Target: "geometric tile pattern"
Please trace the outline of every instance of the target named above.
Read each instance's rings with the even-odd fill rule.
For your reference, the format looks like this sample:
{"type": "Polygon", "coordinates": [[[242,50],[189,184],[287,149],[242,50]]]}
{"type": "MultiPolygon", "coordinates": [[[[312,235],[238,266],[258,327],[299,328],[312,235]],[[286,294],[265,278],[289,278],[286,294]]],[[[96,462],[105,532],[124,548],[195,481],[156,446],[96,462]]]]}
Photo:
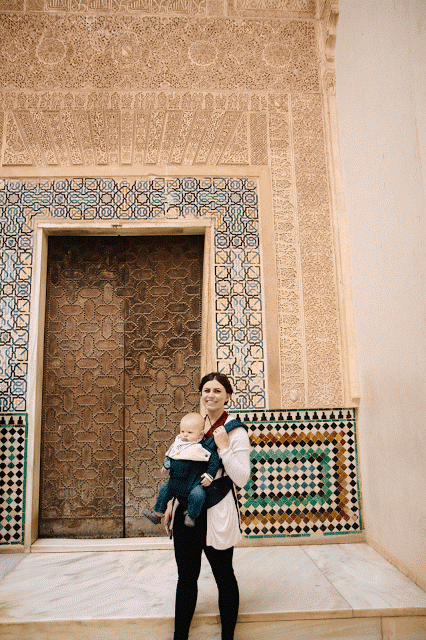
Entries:
{"type": "Polygon", "coordinates": [[[28,341],[30,310],[32,246],[32,230],[28,227],[26,218],[19,207],[15,207],[13,193],[7,207],[5,193],[0,190],[0,309],[1,313],[0,328],[0,411],[26,411],[26,383],[28,360],[28,341]]]}
{"type": "Polygon", "coordinates": [[[27,433],[27,414],[5,414],[0,417],[0,540],[0,544],[23,544],[25,509],[26,459],[27,433]]]}
{"type": "MultiPolygon", "coordinates": [[[[356,439],[355,409],[336,409],[304,410],[253,412],[229,411],[238,416],[248,426],[252,450],[251,455],[252,470],[249,482],[238,494],[241,514],[243,536],[248,538],[309,537],[314,533],[321,536],[362,532],[356,439]]],[[[0,486],[2,490],[0,502],[0,544],[22,544],[25,512],[27,414],[5,414],[0,417],[0,486]]]]}
{"type": "Polygon", "coordinates": [[[0,244],[2,255],[0,270],[1,317],[0,322],[0,412],[7,414],[0,423],[2,430],[2,480],[6,491],[3,503],[0,536],[1,543],[17,543],[22,540],[24,512],[25,455],[27,420],[23,412],[27,410],[26,396],[32,260],[32,236],[31,219],[39,215],[78,220],[111,219],[115,220],[200,218],[206,216],[214,219],[215,271],[216,367],[229,375],[235,389],[236,411],[249,428],[252,445],[252,477],[240,495],[244,535],[249,537],[329,535],[339,533],[354,533],[361,530],[361,521],[355,440],[355,410],[265,411],[265,362],[259,240],[257,181],[247,178],[189,178],[121,179],[71,179],[32,181],[0,180],[0,244]]]}
{"type": "Polygon", "coordinates": [[[78,220],[111,219],[121,220],[198,218],[206,216],[214,218],[215,266],[216,367],[230,376],[236,392],[235,396],[241,409],[257,409],[265,406],[265,378],[262,295],[261,287],[257,183],[247,178],[192,178],[160,178],[140,180],[86,179],[73,179],[30,181],[0,180],[0,246],[2,250],[1,274],[0,369],[0,411],[27,411],[26,397],[32,254],[32,236],[31,219],[38,215],[78,220]]]}
{"type": "Polygon", "coordinates": [[[250,481],[239,494],[243,535],[250,538],[301,536],[359,533],[362,529],[357,463],[355,409],[327,409],[323,410],[305,410],[254,412],[238,412],[239,417],[248,426],[252,449],[251,455],[252,471],[250,481]]]}

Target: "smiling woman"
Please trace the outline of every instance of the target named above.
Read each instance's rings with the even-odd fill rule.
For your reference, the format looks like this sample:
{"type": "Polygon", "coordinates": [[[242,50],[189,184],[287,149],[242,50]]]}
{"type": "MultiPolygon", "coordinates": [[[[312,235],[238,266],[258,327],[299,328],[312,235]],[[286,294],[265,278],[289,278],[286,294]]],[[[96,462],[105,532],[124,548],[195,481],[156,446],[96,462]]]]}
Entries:
{"type": "Polygon", "coordinates": [[[224,374],[216,373],[212,373],[203,377],[200,384],[199,389],[201,393],[201,399],[206,410],[206,425],[210,425],[208,431],[223,414],[225,405],[227,405],[231,397],[233,390],[228,378],[224,374]]]}
{"type": "MultiPolygon", "coordinates": [[[[203,377],[199,386],[202,402],[206,410],[204,421],[204,445],[215,444],[221,461],[221,466],[214,481],[207,489],[207,509],[196,520],[195,526],[190,528],[184,525],[185,513],[181,504],[177,506],[173,519],[173,531],[175,554],[178,571],[178,581],[176,595],[174,640],[187,640],[189,631],[197,600],[197,583],[201,566],[201,556],[203,550],[209,562],[218,587],[219,597],[219,606],[222,628],[222,640],[233,640],[239,605],[239,591],[232,564],[234,546],[241,538],[239,515],[233,484],[243,488],[250,476],[249,439],[245,425],[229,416],[225,410],[233,391],[232,386],[226,375],[217,372],[213,372],[203,377]]],[[[165,523],[171,519],[172,506],[165,513],[165,523]]]]}

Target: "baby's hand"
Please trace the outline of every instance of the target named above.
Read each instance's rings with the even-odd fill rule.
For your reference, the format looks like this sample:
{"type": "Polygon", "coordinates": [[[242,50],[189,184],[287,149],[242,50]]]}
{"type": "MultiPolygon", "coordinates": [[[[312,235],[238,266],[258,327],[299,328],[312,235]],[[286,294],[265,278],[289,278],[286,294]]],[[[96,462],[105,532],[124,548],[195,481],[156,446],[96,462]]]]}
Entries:
{"type": "Polygon", "coordinates": [[[161,474],[164,475],[168,473],[168,471],[163,465],[160,471],[161,474]]]}
{"type": "Polygon", "coordinates": [[[201,481],[201,485],[204,487],[208,487],[211,483],[211,482],[210,478],[205,475],[204,474],[201,481]]]}

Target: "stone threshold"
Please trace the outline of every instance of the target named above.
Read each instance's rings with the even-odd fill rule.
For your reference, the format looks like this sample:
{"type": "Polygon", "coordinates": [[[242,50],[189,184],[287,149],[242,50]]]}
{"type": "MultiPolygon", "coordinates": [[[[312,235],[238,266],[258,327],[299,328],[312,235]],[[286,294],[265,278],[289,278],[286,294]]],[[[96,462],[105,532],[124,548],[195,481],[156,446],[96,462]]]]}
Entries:
{"type": "MultiPolygon", "coordinates": [[[[168,537],[155,537],[100,539],[79,539],[57,538],[39,538],[30,547],[30,553],[60,553],[100,551],[125,551],[168,550],[173,549],[173,541],[168,537]]],[[[361,532],[353,534],[322,536],[310,536],[305,538],[297,537],[281,537],[243,538],[237,547],[261,547],[284,546],[319,545],[362,543],[366,540],[361,532]]]]}
{"type": "MultiPolygon", "coordinates": [[[[426,593],[367,545],[353,544],[236,548],[235,553],[235,570],[239,581],[241,604],[235,640],[316,640],[426,640],[426,593]]],[[[21,554],[17,562],[0,583],[0,623],[2,640],[141,640],[170,640],[173,635],[174,595],[177,576],[173,550],[155,549],[101,552],[93,547],[90,551],[73,552],[21,554]]],[[[207,562],[203,558],[196,614],[191,629],[190,640],[219,640],[220,634],[216,587],[207,562]]]]}

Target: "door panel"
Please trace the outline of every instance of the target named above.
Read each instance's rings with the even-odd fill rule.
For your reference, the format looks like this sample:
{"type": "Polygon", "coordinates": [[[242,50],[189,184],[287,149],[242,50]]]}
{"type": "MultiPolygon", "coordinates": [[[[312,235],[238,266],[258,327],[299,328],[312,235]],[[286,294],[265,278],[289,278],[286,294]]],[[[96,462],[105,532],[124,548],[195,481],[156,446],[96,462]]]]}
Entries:
{"type": "Polygon", "coordinates": [[[164,535],[163,528],[153,525],[141,515],[142,509],[152,506],[158,489],[164,479],[160,472],[165,452],[175,436],[181,417],[188,411],[198,410],[199,396],[196,391],[199,381],[200,357],[201,301],[203,238],[199,236],[175,237],[141,237],[127,253],[126,270],[126,322],[125,339],[126,361],[126,403],[125,407],[126,433],[126,508],[125,537],[144,535],[164,535]]]}
{"type": "Polygon", "coordinates": [[[123,297],[124,254],[114,238],[80,237],[51,237],[49,242],[42,424],[41,486],[39,535],[43,537],[116,537],[122,536],[124,482],[123,477],[123,363],[124,346],[123,297]]]}
{"type": "Polygon", "coordinates": [[[39,535],[43,537],[115,537],[165,534],[141,516],[142,509],[152,505],[158,486],[164,480],[159,471],[166,449],[174,437],[181,415],[198,407],[198,384],[200,363],[201,297],[203,237],[158,237],[52,237],[49,244],[42,424],[42,439],[39,535]]]}

